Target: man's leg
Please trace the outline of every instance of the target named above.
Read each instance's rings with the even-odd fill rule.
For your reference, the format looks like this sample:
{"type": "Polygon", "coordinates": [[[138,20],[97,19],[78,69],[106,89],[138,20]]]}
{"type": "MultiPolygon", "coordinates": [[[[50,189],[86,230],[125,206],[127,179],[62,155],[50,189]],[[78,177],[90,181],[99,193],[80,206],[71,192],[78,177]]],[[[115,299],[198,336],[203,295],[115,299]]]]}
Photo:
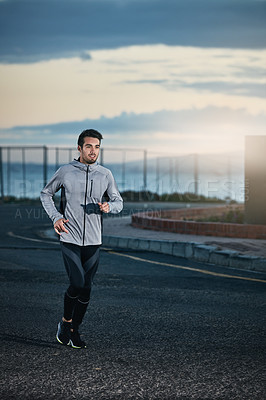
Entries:
{"type": "Polygon", "coordinates": [[[73,315],[72,319],[72,323],[73,329],[77,331],[79,327],[82,322],[88,306],[90,299],[92,282],[98,268],[99,260],[99,246],[84,246],[81,250],[81,259],[83,266],[85,282],[85,287],[81,290],[77,301],[75,306],[73,315]]]}
{"type": "Polygon", "coordinates": [[[75,305],[73,314],[72,319],[72,328],[77,331],[82,322],[87,309],[89,304],[90,298],[91,288],[89,287],[90,288],[85,288],[81,289],[81,290],[75,305]]]}
{"type": "Polygon", "coordinates": [[[64,309],[63,320],[68,322],[72,322],[72,318],[74,309],[78,299],[80,293],[80,289],[76,288],[71,285],[70,285],[66,291],[64,297],[64,309]]]}
{"type": "Polygon", "coordinates": [[[84,277],[84,271],[82,267],[80,247],[76,245],[68,243],[60,242],[64,262],[67,273],[70,281],[70,285],[65,293],[64,300],[64,312],[62,320],[58,325],[58,329],[56,337],[58,341],[62,344],[71,344],[71,338],[72,318],[76,304],[79,298],[80,292],[84,285],[85,280],[84,277]]]}

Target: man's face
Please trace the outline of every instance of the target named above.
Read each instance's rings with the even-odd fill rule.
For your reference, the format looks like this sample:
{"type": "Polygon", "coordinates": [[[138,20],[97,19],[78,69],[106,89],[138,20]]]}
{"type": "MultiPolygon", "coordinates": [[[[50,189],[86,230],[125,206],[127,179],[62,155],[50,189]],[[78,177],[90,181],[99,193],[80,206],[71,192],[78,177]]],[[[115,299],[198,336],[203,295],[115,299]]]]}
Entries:
{"type": "Polygon", "coordinates": [[[80,162],[84,163],[85,164],[91,164],[95,163],[99,155],[100,147],[100,143],[99,139],[91,137],[85,137],[83,146],[78,146],[78,150],[80,153],[80,162]]]}

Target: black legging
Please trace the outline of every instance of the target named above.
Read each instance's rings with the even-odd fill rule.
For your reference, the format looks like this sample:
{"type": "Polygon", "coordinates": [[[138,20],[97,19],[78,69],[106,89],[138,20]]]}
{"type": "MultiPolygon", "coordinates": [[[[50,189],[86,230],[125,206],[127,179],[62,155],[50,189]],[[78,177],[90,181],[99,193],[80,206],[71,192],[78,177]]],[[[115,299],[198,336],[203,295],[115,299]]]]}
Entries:
{"type": "Polygon", "coordinates": [[[65,267],[69,278],[70,284],[65,294],[64,301],[64,317],[67,321],[72,319],[72,327],[77,330],[82,321],[89,303],[92,283],[94,277],[98,267],[99,261],[99,245],[85,246],[80,246],[65,242],[60,242],[65,267]]]}

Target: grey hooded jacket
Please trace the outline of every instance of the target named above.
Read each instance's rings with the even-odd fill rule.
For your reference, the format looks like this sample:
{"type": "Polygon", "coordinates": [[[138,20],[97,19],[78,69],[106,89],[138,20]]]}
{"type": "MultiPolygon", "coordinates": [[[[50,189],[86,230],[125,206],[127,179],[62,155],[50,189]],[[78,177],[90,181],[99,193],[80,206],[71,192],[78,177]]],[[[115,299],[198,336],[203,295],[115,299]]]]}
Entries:
{"type": "Polygon", "coordinates": [[[63,232],[60,236],[60,241],[76,244],[81,246],[92,245],[98,245],[102,243],[102,215],[98,203],[104,201],[103,197],[106,193],[109,199],[108,201],[111,213],[119,213],[123,207],[123,201],[112,174],[110,170],[96,163],[91,165],[87,165],[76,160],[68,164],[60,167],[48,183],[41,192],[40,198],[43,206],[48,215],[54,223],[61,218],[70,219],[65,225],[69,233],[63,232]],[[60,212],[56,209],[53,199],[54,194],[61,188],[61,203],[60,212]]]}

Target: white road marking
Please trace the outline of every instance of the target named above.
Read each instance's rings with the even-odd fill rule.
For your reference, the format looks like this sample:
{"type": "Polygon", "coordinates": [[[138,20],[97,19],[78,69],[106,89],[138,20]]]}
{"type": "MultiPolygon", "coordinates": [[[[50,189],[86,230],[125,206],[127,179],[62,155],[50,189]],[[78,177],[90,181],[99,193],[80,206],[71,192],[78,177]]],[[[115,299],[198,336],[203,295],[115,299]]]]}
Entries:
{"type": "Polygon", "coordinates": [[[210,275],[218,277],[226,278],[243,280],[257,282],[266,283],[266,280],[256,278],[252,278],[234,275],[219,273],[211,271],[198,268],[188,267],[162,262],[147,259],[130,255],[110,250],[109,252],[110,254],[114,254],[119,256],[129,258],[133,260],[138,261],[145,262],[157,265],[165,266],[173,268],[192,271],[201,273],[202,274],[210,275]]]}
{"type": "Polygon", "coordinates": [[[23,236],[14,234],[13,232],[8,232],[7,234],[11,237],[12,237],[16,238],[30,241],[35,242],[47,243],[48,244],[59,245],[59,242],[48,241],[40,239],[36,239],[23,236]]]}

